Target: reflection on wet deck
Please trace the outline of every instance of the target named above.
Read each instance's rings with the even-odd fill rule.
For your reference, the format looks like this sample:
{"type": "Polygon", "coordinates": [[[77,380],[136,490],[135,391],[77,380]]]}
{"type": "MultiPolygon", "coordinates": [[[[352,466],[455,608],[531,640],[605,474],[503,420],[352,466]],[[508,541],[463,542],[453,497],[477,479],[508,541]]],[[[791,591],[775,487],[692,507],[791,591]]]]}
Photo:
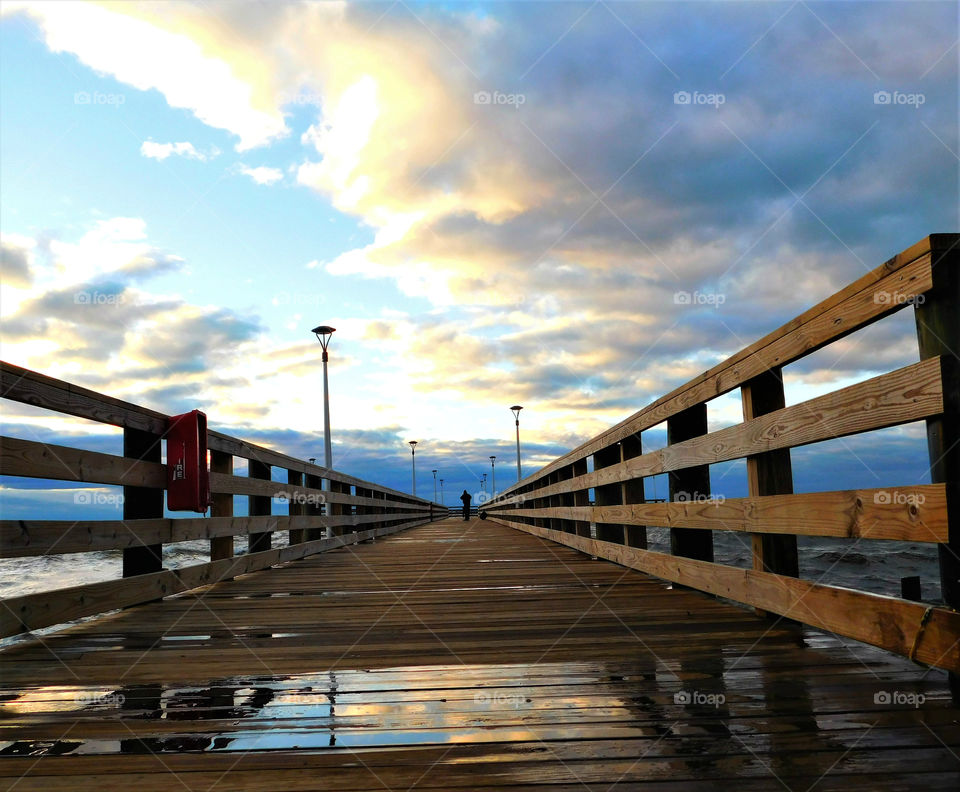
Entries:
{"type": "Polygon", "coordinates": [[[695,592],[671,589],[658,581],[494,524],[451,521],[422,527],[381,542],[319,556],[65,630],[0,653],[0,774],[15,789],[247,789],[553,789],[706,789],[735,784],[738,789],[956,788],[960,778],[960,713],[950,702],[943,675],[874,649],[768,621],[695,592]]]}

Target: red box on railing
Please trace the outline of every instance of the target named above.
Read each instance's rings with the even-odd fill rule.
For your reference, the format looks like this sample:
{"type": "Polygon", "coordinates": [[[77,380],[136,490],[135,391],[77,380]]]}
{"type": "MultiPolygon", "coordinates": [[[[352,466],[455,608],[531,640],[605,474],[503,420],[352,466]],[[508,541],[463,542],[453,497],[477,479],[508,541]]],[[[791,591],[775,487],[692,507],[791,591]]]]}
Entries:
{"type": "Polygon", "coordinates": [[[188,413],[171,417],[166,435],[167,443],[167,508],[171,511],[186,511],[205,512],[211,501],[209,473],[207,466],[207,418],[202,411],[194,410],[188,413]]]}

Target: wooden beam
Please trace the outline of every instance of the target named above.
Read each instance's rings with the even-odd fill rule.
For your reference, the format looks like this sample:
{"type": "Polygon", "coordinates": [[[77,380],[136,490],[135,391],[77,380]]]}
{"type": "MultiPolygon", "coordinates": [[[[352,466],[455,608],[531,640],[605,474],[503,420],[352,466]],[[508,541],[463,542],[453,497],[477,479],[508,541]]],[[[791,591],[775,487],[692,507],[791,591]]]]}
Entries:
{"type": "Polygon", "coordinates": [[[955,672],[960,671],[960,612],[880,595],[826,585],[758,570],[744,569],[586,538],[512,522],[498,517],[495,521],[613,562],[682,585],[763,609],[812,626],[862,641],[933,666],[955,672]]]}
{"type": "MultiPolygon", "coordinates": [[[[123,519],[128,520],[162,518],[164,509],[164,489],[126,485],[123,488],[123,519]]],[[[160,463],[161,457],[161,436],[134,428],[124,428],[123,433],[123,453],[125,459],[135,459],[142,464],[149,464],[164,468],[160,463]]],[[[122,550],[122,576],[126,578],[159,571],[163,568],[162,553],[162,543],[136,545],[122,550]]]]}
{"type": "MultiPolygon", "coordinates": [[[[621,501],[624,505],[641,504],[645,501],[644,482],[642,478],[621,482],[621,501]]],[[[646,526],[623,523],[625,542],[628,546],[646,548],[647,544],[646,526]]],[[[624,438],[620,444],[622,463],[641,455],[642,451],[641,439],[639,433],[624,438]]]]}
{"type": "Polygon", "coordinates": [[[0,441],[0,474],[6,475],[114,485],[123,485],[163,489],[166,485],[166,469],[164,465],[149,458],[119,456],[16,438],[2,437],[0,441]]]}
{"type": "MultiPolygon", "coordinates": [[[[669,500],[674,501],[694,501],[707,498],[711,495],[709,468],[705,463],[669,471],[669,500]]],[[[670,417],[667,422],[667,438],[668,448],[689,440],[697,440],[707,435],[707,404],[698,404],[670,417]]],[[[713,534],[684,528],[670,528],[671,554],[708,561],[713,561],[713,534]]]]}
{"type": "Polygon", "coordinates": [[[661,527],[736,531],[776,536],[795,535],[938,543],[947,541],[948,531],[946,488],[944,484],[913,486],[726,499],[721,502],[640,503],[621,506],[562,508],[542,510],[522,508],[491,511],[491,516],[516,517],[550,516],[599,522],[619,522],[629,526],[657,525],[661,527]]]}
{"type": "MultiPolygon", "coordinates": [[[[234,546],[233,535],[214,536],[210,541],[210,561],[215,561],[233,557],[234,553],[234,546]]],[[[232,518],[234,511],[233,495],[224,493],[214,493],[212,497],[211,518],[232,518]]],[[[233,456],[220,451],[210,451],[211,456],[210,471],[222,475],[232,475],[233,469],[233,456]]]]}
{"type": "MultiPolygon", "coordinates": [[[[275,494],[283,489],[282,485],[278,486],[271,481],[271,466],[255,460],[248,460],[248,475],[250,479],[264,480],[268,482],[268,487],[272,489],[275,494]]],[[[272,495],[249,495],[248,499],[250,516],[257,516],[270,515],[272,508],[272,495]]],[[[249,534],[248,539],[248,553],[255,553],[270,550],[272,532],[266,531],[261,533],[249,534]]]]}
{"type": "MultiPolygon", "coordinates": [[[[792,466],[789,448],[781,448],[749,456],[746,460],[748,490],[750,497],[793,494],[792,466]]],[[[796,535],[754,534],[751,538],[754,569],[795,577],[799,577],[799,570],[796,535]]],[[[781,369],[776,367],[745,383],[741,388],[742,405],[744,422],[766,414],[784,409],[785,401],[781,369]]]]}
{"type": "MultiPolygon", "coordinates": [[[[945,483],[946,489],[949,540],[939,547],[939,558],[942,596],[946,605],[960,610],[960,317],[960,252],[957,248],[959,238],[950,249],[937,255],[933,264],[933,288],[915,303],[915,318],[921,359],[939,360],[942,368],[944,407],[941,415],[928,418],[926,428],[931,481],[945,483]]],[[[960,704],[960,676],[952,673],[950,683],[954,701],[960,704]]]]}

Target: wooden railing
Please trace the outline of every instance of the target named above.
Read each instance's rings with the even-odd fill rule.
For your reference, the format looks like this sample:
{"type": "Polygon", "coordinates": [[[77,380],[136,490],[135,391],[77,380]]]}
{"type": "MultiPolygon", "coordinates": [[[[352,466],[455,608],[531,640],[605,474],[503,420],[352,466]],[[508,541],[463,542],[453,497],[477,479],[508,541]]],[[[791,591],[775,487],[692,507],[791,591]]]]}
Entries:
{"type": "Polygon", "coordinates": [[[25,595],[0,601],[0,638],[160,598],[323,551],[400,531],[448,515],[445,507],[211,430],[207,434],[212,502],[208,516],[164,518],[164,497],[168,474],[161,454],[171,417],[6,363],[0,363],[0,394],[2,398],[123,428],[123,457],[18,438],[0,437],[0,474],[123,487],[123,520],[0,520],[0,558],[122,550],[124,578],[25,595]],[[210,562],[173,569],[163,569],[163,544],[209,539],[210,562]],[[249,497],[249,516],[233,516],[235,495],[249,497]],[[234,557],[234,536],[248,536],[248,553],[234,557]],[[289,545],[271,548],[273,532],[288,531],[289,545]],[[274,498],[288,502],[288,515],[271,514],[274,498]],[[234,475],[234,458],[247,460],[247,476],[234,475]],[[273,481],[273,467],[285,471],[285,482],[273,481]]]}
{"type": "Polygon", "coordinates": [[[744,603],[758,609],[873,644],[933,666],[960,672],[960,374],[960,234],[937,234],[923,240],[782,327],[508,489],[483,507],[490,519],[673,582],[744,603]],[[933,483],[915,486],[794,494],[790,448],[925,419],[933,483]],[[945,608],[799,579],[797,535],[937,543],[945,608]],[[915,311],[921,361],[796,405],[785,406],[781,368],[909,304],[915,311]],[[709,464],[746,458],[749,497],[723,500],[711,497],[709,464]],[[751,535],[752,570],[713,562],[713,530],[742,532],[751,535]],[[706,401],[737,388],[742,393],[743,423],[708,433],[706,401]],[[645,503],[643,478],[668,473],[670,502],[645,503]],[[667,446],[643,453],[639,433],[666,421],[667,446]],[[645,525],[670,528],[671,553],[648,550],[645,525]]]}

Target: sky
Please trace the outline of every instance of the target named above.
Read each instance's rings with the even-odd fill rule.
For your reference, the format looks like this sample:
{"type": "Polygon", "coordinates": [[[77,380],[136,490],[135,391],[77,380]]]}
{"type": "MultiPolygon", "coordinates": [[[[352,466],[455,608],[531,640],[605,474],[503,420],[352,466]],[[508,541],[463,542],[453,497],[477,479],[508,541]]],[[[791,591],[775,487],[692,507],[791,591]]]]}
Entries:
{"type": "MultiPolygon", "coordinates": [[[[321,348],[309,328],[332,324],[330,379],[334,467],[409,492],[409,440],[418,440],[419,494],[432,496],[431,469],[438,469],[449,504],[463,487],[476,494],[495,454],[498,488],[516,481],[513,404],[522,404],[521,435],[525,475],[744,347],[928,234],[958,228],[958,4],[951,2],[489,2],[7,2],[0,4],[0,204],[2,359],[170,414],[202,408],[211,426],[302,458],[323,457],[321,348]]],[[[923,482],[927,473],[922,427],[915,425],[794,452],[798,491],[923,482]]],[[[909,308],[785,369],[788,405],[915,361],[917,349],[909,308]]],[[[120,431],[4,402],[5,434],[119,453],[120,431]]],[[[0,502],[9,516],[36,513],[38,489],[48,516],[70,516],[71,489],[6,477],[0,502]]],[[[711,430],[741,420],[736,392],[709,403],[711,430]]],[[[715,471],[714,484],[729,496],[745,493],[745,473],[736,463],[715,471]]],[[[644,434],[645,449],[664,444],[661,429],[644,434]]]]}

